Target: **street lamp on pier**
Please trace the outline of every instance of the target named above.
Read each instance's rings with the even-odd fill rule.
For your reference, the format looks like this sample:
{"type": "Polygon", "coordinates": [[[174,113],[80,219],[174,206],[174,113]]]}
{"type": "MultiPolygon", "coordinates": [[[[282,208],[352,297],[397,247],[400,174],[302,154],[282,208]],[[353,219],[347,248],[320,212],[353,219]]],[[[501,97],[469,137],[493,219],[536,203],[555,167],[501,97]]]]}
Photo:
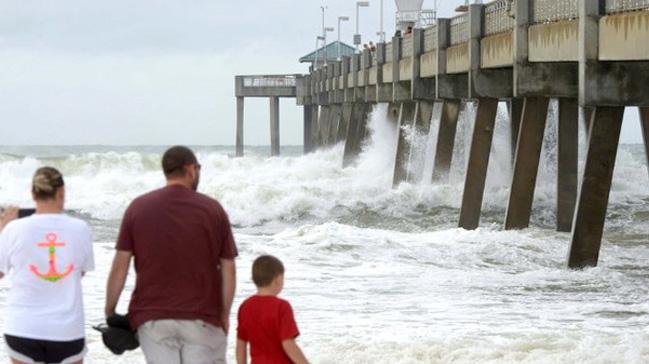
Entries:
{"type": "Polygon", "coordinates": [[[356,4],[356,34],[354,34],[354,45],[356,45],[358,51],[361,43],[361,35],[359,29],[359,8],[362,7],[369,7],[370,4],[369,1],[357,1],[356,4]]]}
{"type": "Polygon", "coordinates": [[[349,17],[345,16],[339,16],[338,19],[338,34],[337,53],[337,59],[340,60],[341,58],[340,36],[341,22],[342,21],[349,21],[349,17]]]}

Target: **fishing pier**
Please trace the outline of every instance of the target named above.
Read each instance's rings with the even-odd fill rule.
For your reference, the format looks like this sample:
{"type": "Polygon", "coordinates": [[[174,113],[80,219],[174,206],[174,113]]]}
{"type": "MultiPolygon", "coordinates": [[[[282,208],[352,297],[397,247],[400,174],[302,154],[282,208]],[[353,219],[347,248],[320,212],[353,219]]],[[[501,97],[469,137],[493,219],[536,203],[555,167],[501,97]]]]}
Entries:
{"type": "MultiPolygon", "coordinates": [[[[389,103],[387,118],[400,126],[394,162],[393,186],[405,181],[431,180],[435,183],[447,183],[454,145],[460,105],[469,100],[477,104],[458,226],[474,230],[479,224],[498,103],[504,100],[508,104],[512,134],[513,176],[504,225],[505,230],[529,227],[533,199],[550,99],[558,99],[558,124],[557,230],[572,232],[567,266],[575,268],[597,265],[624,110],[628,107],[639,107],[646,150],[649,158],[649,0],[498,0],[483,4],[470,5],[468,11],[449,19],[439,19],[430,27],[414,28],[411,34],[393,37],[390,42],[377,44],[375,52],[368,50],[327,63],[305,75],[294,75],[294,85],[285,87],[275,86],[255,94],[245,81],[247,76],[237,76],[237,155],[242,147],[243,97],[271,97],[271,135],[278,115],[277,97],[295,97],[298,105],[304,106],[304,152],[345,141],[343,167],[354,163],[366,135],[367,115],[377,103],[389,103]],[[408,163],[416,149],[409,145],[403,127],[409,126],[426,135],[430,129],[434,103],[440,103],[439,128],[432,176],[426,176],[409,168],[408,163]],[[578,187],[578,122],[580,112],[584,115],[588,132],[584,171],[578,187]]],[[[271,138],[273,154],[279,153],[279,136],[271,138]]]]}

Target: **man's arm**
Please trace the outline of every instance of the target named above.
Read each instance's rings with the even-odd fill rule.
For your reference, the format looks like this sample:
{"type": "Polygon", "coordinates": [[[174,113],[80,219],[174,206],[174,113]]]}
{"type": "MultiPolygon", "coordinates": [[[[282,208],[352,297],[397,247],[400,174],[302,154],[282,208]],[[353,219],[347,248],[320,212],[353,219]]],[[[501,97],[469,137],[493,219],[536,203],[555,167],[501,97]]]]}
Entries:
{"type": "Polygon", "coordinates": [[[240,339],[237,339],[236,350],[236,358],[237,364],[247,364],[247,342],[240,339]]]}
{"type": "Polygon", "coordinates": [[[115,310],[126,281],[132,255],[133,252],[117,250],[113,262],[110,274],[108,279],[107,286],[105,308],[105,313],[106,317],[115,314],[115,310]]]}
{"type": "Polygon", "coordinates": [[[223,309],[222,316],[223,328],[227,335],[229,331],[229,318],[236,288],[236,269],[234,259],[220,259],[221,266],[222,282],[223,309]]]}
{"type": "Polygon", "coordinates": [[[294,339],[288,339],[283,341],[282,342],[282,346],[285,352],[289,357],[295,364],[308,364],[308,362],[302,351],[295,341],[294,339]]]}

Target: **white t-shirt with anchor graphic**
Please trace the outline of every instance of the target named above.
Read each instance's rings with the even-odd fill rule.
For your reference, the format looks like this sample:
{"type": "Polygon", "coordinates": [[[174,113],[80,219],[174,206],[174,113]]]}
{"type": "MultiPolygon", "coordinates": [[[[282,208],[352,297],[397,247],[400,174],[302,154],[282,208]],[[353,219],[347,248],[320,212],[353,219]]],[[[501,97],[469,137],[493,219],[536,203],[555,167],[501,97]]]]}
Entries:
{"type": "Polygon", "coordinates": [[[4,333],[14,336],[41,340],[58,341],[69,341],[85,338],[83,304],[81,283],[82,273],[94,270],[94,260],[90,229],[84,221],[61,214],[36,214],[29,217],[16,220],[8,224],[0,234],[0,271],[9,277],[10,285],[5,314],[5,324],[4,333]]]}

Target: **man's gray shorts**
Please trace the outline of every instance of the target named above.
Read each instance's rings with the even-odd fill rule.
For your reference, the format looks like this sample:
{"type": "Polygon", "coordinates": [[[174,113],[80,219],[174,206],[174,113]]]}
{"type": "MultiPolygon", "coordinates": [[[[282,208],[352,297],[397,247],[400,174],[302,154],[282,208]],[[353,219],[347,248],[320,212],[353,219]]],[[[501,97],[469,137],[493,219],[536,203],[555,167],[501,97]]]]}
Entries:
{"type": "Polygon", "coordinates": [[[227,336],[221,327],[217,327],[200,320],[156,320],[146,322],[138,328],[138,338],[148,364],[226,364],[225,357],[227,343],[227,336]]]}

